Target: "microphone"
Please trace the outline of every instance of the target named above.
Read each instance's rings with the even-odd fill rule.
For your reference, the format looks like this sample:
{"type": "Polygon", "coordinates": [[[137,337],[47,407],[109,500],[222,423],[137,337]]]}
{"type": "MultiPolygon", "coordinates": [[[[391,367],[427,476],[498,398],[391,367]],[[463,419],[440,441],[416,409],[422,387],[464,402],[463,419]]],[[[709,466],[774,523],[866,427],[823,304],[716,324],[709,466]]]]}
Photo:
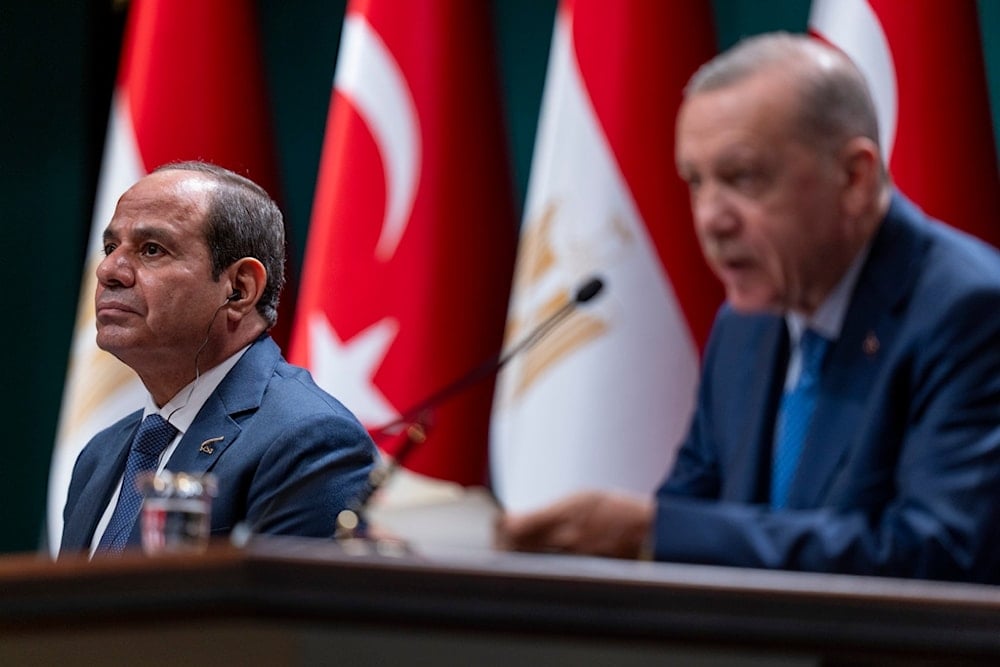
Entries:
{"type": "Polygon", "coordinates": [[[506,351],[502,351],[417,403],[402,413],[400,417],[375,429],[371,434],[377,440],[387,435],[394,435],[393,431],[405,427],[405,440],[393,457],[387,459],[382,465],[378,465],[371,471],[365,488],[352,504],[338,515],[336,537],[353,537],[362,523],[362,513],[373,495],[426,439],[429,426],[429,413],[440,404],[471,386],[500,372],[509,361],[538,343],[574,312],[577,307],[590,301],[599,295],[604,287],[604,281],[599,276],[592,276],[577,288],[572,298],[541,322],[523,338],[506,351]]]}
{"type": "MultiPolygon", "coordinates": [[[[392,434],[394,429],[404,429],[406,440],[394,456],[373,467],[362,491],[337,516],[333,536],[337,540],[354,540],[363,528],[363,512],[372,496],[392,474],[425,439],[428,426],[427,412],[479,381],[500,371],[511,359],[539,342],[581,304],[591,301],[603,290],[604,281],[595,276],[588,279],[578,287],[572,298],[533,329],[528,335],[507,351],[493,356],[466,374],[462,375],[402,413],[400,417],[370,432],[375,439],[392,434]]],[[[245,521],[235,525],[230,535],[231,543],[240,548],[245,547],[280,503],[294,493],[301,492],[306,485],[315,483],[318,476],[327,472],[325,468],[315,468],[292,484],[273,496],[257,520],[250,524],[245,521]]]]}

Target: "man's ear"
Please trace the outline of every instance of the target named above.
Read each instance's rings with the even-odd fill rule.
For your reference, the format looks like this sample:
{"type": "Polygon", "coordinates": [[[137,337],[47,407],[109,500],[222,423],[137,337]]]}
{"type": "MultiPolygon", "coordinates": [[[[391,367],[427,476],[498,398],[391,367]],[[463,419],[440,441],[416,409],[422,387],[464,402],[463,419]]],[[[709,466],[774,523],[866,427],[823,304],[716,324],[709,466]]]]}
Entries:
{"type": "Polygon", "coordinates": [[[245,312],[254,308],[261,297],[265,287],[267,278],[266,270],[262,263],[255,258],[245,257],[233,263],[227,271],[232,286],[226,301],[238,311],[245,312]]]}
{"type": "Polygon", "coordinates": [[[845,214],[851,219],[858,219],[868,214],[873,201],[878,201],[877,193],[883,186],[884,174],[878,147],[875,142],[865,137],[855,137],[845,144],[841,153],[841,164],[845,178],[842,202],[845,214]]]}

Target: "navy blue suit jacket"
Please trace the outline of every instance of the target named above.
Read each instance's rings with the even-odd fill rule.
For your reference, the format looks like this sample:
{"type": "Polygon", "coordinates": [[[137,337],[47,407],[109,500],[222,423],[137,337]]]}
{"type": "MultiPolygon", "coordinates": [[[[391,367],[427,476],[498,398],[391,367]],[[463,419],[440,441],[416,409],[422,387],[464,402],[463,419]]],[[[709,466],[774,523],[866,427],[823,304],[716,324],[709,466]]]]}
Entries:
{"type": "Polygon", "coordinates": [[[674,469],[658,492],[654,552],[659,559],[716,564],[862,574],[1000,582],[1000,253],[930,219],[897,193],[875,239],[852,296],[841,334],[826,356],[818,403],[786,511],[770,511],[767,497],[775,411],[785,375],[788,342],[783,317],[741,315],[724,306],[715,323],[706,352],[696,414],[674,469]]]}
{"type": "MultiPolygon", "coordinates": [[[[343,405],[320,389],[306,370],[286,363],[275,343],[267,336],[257,339],[209,397],[166,464],[167,470],[215,474],[219,491],[212,504],[211,527],[213,534],[226,534],[238,523],[244,521],[260,533],[332,537],[338,512],[360,495],[376,456],[374,445],[364,428],[343,405]]],[[[128,451],[143,414],[138,410],[95,436],[80,454],[74,468],[64,512],[64,526],[60,553],[88,550],[99,521],[123,472],[128,451]]],[[[138,545],[141,533],[137,521],[129,543],[138,545]]]]}

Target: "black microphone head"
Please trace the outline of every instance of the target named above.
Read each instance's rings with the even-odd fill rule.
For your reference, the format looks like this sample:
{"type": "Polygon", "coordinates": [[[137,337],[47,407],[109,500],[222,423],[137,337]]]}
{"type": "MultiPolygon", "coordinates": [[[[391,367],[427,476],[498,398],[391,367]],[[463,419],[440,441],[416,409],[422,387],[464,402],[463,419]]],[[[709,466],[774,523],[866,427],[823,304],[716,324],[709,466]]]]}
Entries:
{"type": "Polygon", "coordinates": [[[594,276],[581,285],[577,290],[574,299],[577,304],[584,303],[594,298],[602,291],[604,284],[601,278],[594,276]]]}

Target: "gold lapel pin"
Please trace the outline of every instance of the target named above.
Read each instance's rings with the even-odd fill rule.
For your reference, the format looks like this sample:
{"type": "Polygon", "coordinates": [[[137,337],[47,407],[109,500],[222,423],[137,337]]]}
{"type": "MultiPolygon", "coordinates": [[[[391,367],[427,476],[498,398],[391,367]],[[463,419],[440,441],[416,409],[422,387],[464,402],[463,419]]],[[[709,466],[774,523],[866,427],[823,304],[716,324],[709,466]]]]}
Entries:
{"type": "Polygon", "coordinates": [[[212,438],[205,441],[200,445],[199,449],[199,453],[210,454],[214,453],[214,448],[211,444],[217,442],[224,440],[224,436],[217,436],[219,437],[212,438]]]}
{"type": "Polygon", "coordinates": [[[869,331],[866,336],[862,344],[862,349],[865,354],[869,356],[873,356],[880,350],[880,343],[877,337],[873,331],[869,331]]]}

